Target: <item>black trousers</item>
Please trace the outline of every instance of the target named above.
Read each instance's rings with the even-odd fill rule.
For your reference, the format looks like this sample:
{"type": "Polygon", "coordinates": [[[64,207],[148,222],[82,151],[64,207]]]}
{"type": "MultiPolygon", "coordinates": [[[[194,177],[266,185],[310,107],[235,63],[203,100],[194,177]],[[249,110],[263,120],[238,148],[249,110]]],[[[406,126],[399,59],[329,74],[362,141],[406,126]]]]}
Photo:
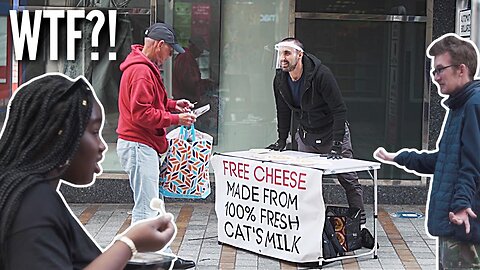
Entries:
{"type": "MultiPolygon", "coordinates": [[[[364,211],[363,194],[363,190],[358,180],[358,176],[356,172],[347,173],[337,174],[339,182],[345,190],[349,207],[354,207],[362,209],[362,223],[364,223],[365,217],[364,211]]],[[[307,145],[303,142],[301,138],[298,129],[295,135],[295,139],[298,145],[298,150],[304,152],[326,154],[330,152],[333,142],[325,142],[321,145],[317,145],[313,146],[307,145]]],[[[353,153],[349,129],[347,125],[345,125],[345,134],[343,139],[342,150],[342,156],[346,158],[353,158],[353,153]]]]}

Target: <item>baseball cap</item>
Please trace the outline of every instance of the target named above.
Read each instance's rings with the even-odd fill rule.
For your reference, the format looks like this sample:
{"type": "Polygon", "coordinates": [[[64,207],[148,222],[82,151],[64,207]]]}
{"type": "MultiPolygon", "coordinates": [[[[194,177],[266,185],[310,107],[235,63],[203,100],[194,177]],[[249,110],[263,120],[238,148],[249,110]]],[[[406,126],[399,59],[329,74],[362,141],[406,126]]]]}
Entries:
{"type": "Polygon", "coordinates": [[[156,23],[152,25],[145,31],[145,37],[148,37],[158,41],[159,40],[163,40],[174,48],[174,50],[178,52],[179,53],[184,53],[185,51],[176,41],[175,34],[171,26],[165,23],[156,23]]]}

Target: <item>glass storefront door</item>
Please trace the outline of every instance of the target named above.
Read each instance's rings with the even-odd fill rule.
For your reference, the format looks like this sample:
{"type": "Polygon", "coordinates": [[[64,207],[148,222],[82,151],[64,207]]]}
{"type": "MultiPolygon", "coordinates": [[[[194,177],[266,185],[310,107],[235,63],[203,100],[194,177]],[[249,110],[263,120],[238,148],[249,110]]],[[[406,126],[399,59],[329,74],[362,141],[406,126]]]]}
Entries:
{"type": "Polygon", "coordinates": [[[219,85],[220,37],[220,18],[221,6],[219,0],[179,0],[174,2],[173,15],[173,26],[175,29],[178,41],[187,51],[183,54],[176,55],[173,60],[173,70],[171,78],[172,82],[171,92],[174,99],[180,99],[185,98],[196,104],[195,106],[199,107],[209,104],[211,109],[196,120],[195,128],[213,136],[215,145],[218,144],[218,128],[219,104],[220,104],[218,83],[219,85]]]}
{"type": "MultiPolygon", "coordinates": [[[[377,147],[382,146],[391,151],[396,151],[402,148],[414,148],[421,149],[424,81],[426,77],[425,66],[425,16],[374,16],[325,13],[299,13],[295,20],[295,36],[303,42],[307,52],[314,54],[327,66],[331,69],[338,82],[348,109],[347,117],[350,126],[355,157],[360,159],[373,160],[372,154],[377,147]]],[[[419,179],[392,166],[384,166],[381,171],[380,178],[409,179],[419,179]]]]}
{"type": "Polygon", "coordinates": [[[247,1],[225,0],[222,4],[222,20],[220,54],[220,80],[219,87],[220,103],[219,126],[219,139],[215,151],[221,152],[226,151],[243,150],[253,148],[263,148],[276,140],[277,136],[277,126],[272,84],[275,71],[273,60],[275,53],[274,44],[283,38],[287,36],[289,7],[287,0],[267,0],[247,1]]]}

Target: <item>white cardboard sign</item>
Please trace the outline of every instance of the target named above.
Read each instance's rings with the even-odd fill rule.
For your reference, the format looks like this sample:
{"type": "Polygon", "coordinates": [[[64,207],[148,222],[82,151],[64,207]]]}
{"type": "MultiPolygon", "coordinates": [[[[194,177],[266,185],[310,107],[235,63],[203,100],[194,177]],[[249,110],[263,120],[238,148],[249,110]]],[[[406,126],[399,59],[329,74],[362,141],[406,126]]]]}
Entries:
{"type": "Polygon", "coordinates": [[[216,196],[215,201],[215,208],[218,220],[218,241],[260,254],[294,262],[305,262],[318,261],[322,253],[322,237],[325,209],[322,192],[322,171],[317,169],[275,163],[222,155],[215,155],[211,160],[215,175],[216,196]]]}

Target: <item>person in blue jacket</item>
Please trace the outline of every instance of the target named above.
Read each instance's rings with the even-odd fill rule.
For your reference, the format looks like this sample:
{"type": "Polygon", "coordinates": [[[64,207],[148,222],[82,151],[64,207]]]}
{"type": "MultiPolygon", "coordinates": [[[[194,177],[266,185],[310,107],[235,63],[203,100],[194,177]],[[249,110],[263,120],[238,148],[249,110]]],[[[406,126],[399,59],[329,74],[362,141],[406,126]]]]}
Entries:
{"type": "Polygon", "coordinates": [[[480,268],[480,222],[477,215],[480,211],[480,81],[475,79],[477,68],[478,50],[472,41],[461,38],[454,34],[446,34],[433,42],[427,50],[428,55],[433,61],[431,76],[432,80],[437,87],[440,95],[444,97],[443,106],[448,110],[443,125],[443,130],[435,151],[420,151],[404,149],[395,153],[388,152],[383,148],[379,148],[374,152],[374,157],[383,162],[394,164],[407,170],[411,170],[419,174],[434,174],[430,186],[427,221],[428,232],[433,236],[438,236],[439,251],[438,258],[440,269],[461,268],[480,268]]]}

